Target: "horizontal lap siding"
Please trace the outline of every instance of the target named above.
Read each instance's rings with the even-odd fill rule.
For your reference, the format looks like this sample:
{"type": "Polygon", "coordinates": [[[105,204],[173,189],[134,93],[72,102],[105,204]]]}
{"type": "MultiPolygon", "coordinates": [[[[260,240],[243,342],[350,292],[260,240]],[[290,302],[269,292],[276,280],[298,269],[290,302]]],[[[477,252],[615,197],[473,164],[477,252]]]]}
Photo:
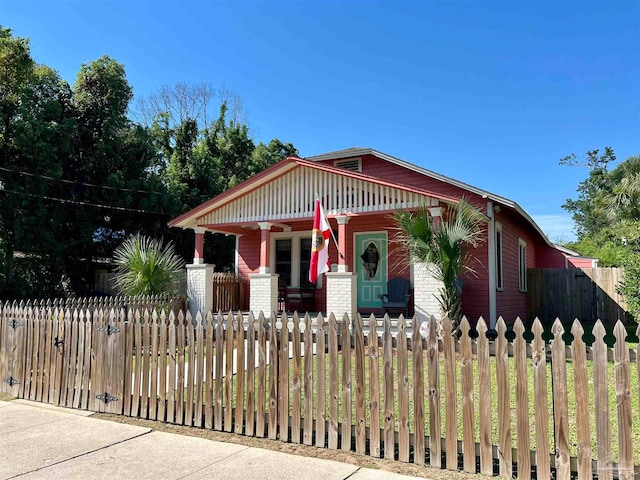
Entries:
{"type": "Polygon", "coordinates": [[[468,273],[462,275],[463,280],[462,301],[461,309],[463,314],[469,318],[477,319],[481,316],[486,319],[489,319],[488,276],[488,250],[486,240],[480,246],[472,250],[472,255],[478,260],[471,265],[476,274],[468,273]]]}
{"type": "Polygon", "coordinates": [[[560,251],[547,245],[545,246],[540,246],[537,250],[535,268],[566,268],[566,256],[560,251]]]}
{"type": "Polygon", "coordinates": [[[247,234],[240,236],[238,242],[238,277],[247,279],[249,278],[249,274],[258,272],[260,264],[260,230],[249,230],[247,234]]]}
{"type": "Polygon", "coordinates": [[[502,212],[496,215],[496,220],[502,224],[503,240],[503,280],[504,290],[496,292],[497,315],[502,316],[507,324],[512,324],[518,316],[524,320],[527,316],[526,292],[519,292],[519,237],[527,243],[527,268],[533,268],[536,264],[536,245],[532,233],[517,222],[517,216],[509,212],[502,212]]]}

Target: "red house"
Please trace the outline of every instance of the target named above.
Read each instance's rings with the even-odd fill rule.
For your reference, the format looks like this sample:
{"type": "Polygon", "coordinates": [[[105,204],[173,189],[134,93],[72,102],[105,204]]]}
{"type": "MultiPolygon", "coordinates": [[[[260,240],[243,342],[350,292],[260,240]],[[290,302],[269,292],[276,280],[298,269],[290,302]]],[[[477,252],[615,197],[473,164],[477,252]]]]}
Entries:
{"type": "Polygon", "coordinates": [[[408,279],[413,292],[413,301],[416,315],[439,315],[439,307],[435,295],[439,287],[423,264],[410,265],[405,256],[390,240],[393,234],[390,214],[399,208],[410,209],[426,205],[433,217],[439,217],[443,208],[464,198],[486,214],[486,239],[474,253],[481,263],[475,276],[468,275],[463,279],[462,310],[470,319],[482,316],[493,325],[499,315],[511,322],[517,316],[526,317],[527,268],[538,267],[568,268],[577,254],[552,244],[528,214],[513,201],[369,148],[351,148],[307,158],[289,157],[231,189],[171,221],[169,226],[193,229],[196,233],[194,264],[188,266],[188,292],[196,308],[206,311],[211,308],[211,280],[213,266],[204,264],[202,256],[204,231],[219,232],[236,236],[236,268],[238,277],[250,279],[249,295],[251,311],[275,312],[284,300],[289,308],[331,313],[382,312],[380,295],[386,292],[388,280],[399,277],[408,279]],[[308,281],[313,210],[316,197],[321,200],[338,243],[338,248],[332,243],[330,249],[331,270],[313,286],[308,281]],[[375,262],[367,262],[368,250],[375,262]]]}

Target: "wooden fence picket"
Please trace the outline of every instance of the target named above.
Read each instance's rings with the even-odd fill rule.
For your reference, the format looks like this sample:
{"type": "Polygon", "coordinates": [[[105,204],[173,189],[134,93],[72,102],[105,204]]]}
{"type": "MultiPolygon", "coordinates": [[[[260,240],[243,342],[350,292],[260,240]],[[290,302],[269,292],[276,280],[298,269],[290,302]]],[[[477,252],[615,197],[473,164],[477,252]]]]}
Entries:
{"type": "Polygon", "coordinates": [[[543,329],[542,323],[536,317],[532,329],[534,336],[532,344],[532,357],[534,380],[535,416],[536,436],[536,469],[538,480],[550,480],[551,476],[550,465],[549,428],[549,407],[548,403],[546,349],[545,341],[542,337],[543,329]]]}
{"type": "Polygon", "coordinates": [[[457,386],[457,375],[456,371],[458,363],[456,357],[454,338],[452,330],[452,324],[449,318],[445,317],[442,321],[444,357],[445,363],[444,370],[446,378],[445,391],[445,446],[446,456],[445,465],[448,470],[457,470],[458,464],[458,458],[457,401],[458,397],[457,386]]]}
{"type": "Polygon", "coordinates": [[[365,404],[366,400],[365,389],[365,350],[364,335],[362,325],[362,317],[358,314],[354,317],[353,327],[354,344],[355,380],[356,404],[355,421],[355,449],[356,453],[365,454],[366,444],[366,415],[365,404]]]}
{"type": "Polygon", "coordinates": [[[428,395],[429,405],[429,461],[430,465],[437,468],[441,468],[441,428],[439,370],[438,327],[437,323],[433,315],[428,322],[429,332],[427,343],[428,375],[429,391],[428,395]]]}
{"type": "Polygon", "coordinates": [[[318,314],[316,321],[317,325],[316,330],[316,368],[317,374],[316,411],[315,446],[325,449],[326,441],[326,427],[327,423],[326,404],[326,349],[325,322],[322,314],[318,314]]]}
{"type": "Polygon", "coordinates": [[[215,394],[214,405],[214,429],[220,431],[223,429],[223,380],[224,346],[224,337],[225,333],[223,324],[224,320],[223,313],[219,311],[216,318],[215,339],[215,386],[214,390],[215,394]]]}
{"type": "Polygon", "coordinates": [[[554,396],[553,394],[554,416],[554,433],[556,452],[556,478],[560,480],[570,480],[570,453],[568,423],[568,407],[566,363],[565,345],[562,336],[564,333],[564,329],[559,319],[556,319],[553,325],[552,330],[554,337],[551,342],[552,354],[552,373],[554,396]]]}
{"type": "Polygon", "coordinates": [[[196,348],[194,322],[190,312],[187,310],[185,323],[188,354],[186,356],[185,365],[186,375],[185,416],[184,425],[189,426],[194,426],[194,407],[196,375],[196,348]]]}
{"type": "Polygon", "coordinates": [[[204,363],[204,319],[201,313],[199,311],[196,316],[195,339],[196,361],[194,370],[195,378],[194,387],[195,385],[194,403],[195,401],[193,416],[193,425],[197,427],[202,427],[203,417],[203,391],[205,378],[204,363]]]}
{"type": "Polygon", "coordinates": [[[478,398],[479,408],[478,412],[479,420],[480,450],[480,473],[484,475],[493,475],[493,469],[491,427],[491,387],[490,364],[489,342],[487,336],[487,324],[481,316],[477,324],[478,337],[477,342],[478,382],[478,398]]]}
{"type": "Polygon", "coordinates": [[[342,375],[341,402],[341,425],[340,434],[341,438],[340,447],[343,451],[351,451],[352,429],[352,402],[351,387],[352,389],[351,366],[351,334],[349,330],[349,316],[345,313],[342,318],[340,335],[342,375]]]}
{"type": "Polygon", "coordinates": [[[462,393],[463,435],[462,439],[463,449],[463,468],[465,472],[475,473],[476,460],[475,455],[475,430],[473,413],[474,409],[473,366],[472,350],[470,334],[470,326],[466,317],[463,317],[459,327],[461,334],[460,340],[461,346],[461,383],[462,393]]]}
{"type": "MultiPolygon", "coordinates": [[[[608,402],[604,401],[599,404],[595,411],[596,436],[597,454],[597,473],[599,479],[609,480],[613,479],[610,422],[610,415],[608,402]]],[[[604,341],[604,337],[606,333],[604,326],[600,320],[597,320],[592,331],[595,338],[592,346],[593,356],[593,370],[594,398],[604,399],[608,398],[607,346],[604,341]]]]}
{"type": "MultiPolygon", "coordinates": [[[[204,427],[207,429],[213,429],[214,383],[214,351],[213,347],[214,343],[214,327],[213,329],[214,318],[211,310],[207,315],[206,319],[205,334],[205,368],[204,366],[206,376],[204,397],[205,407],[204,413],[205,419],[204,427]]],[[[252,328],[252,317],[250,317],[250,328],[252,328]]],[[[254,369],[249,368],[249,375],[254,369]]],[[[251,367],[251,362],[248,366],[251,367]]]]}
{"type": "Polygon", "coordinates": [[[588,380],[587,375],[586,347],[583,340],[584,330],[579,322],[575,319],[571,331],[574,337],[571,349],[573,362],[576,411],[577,439],[577,446],[578,454],[577,458],[578,480],[586,480],[592,478],[592,461],[589,410],[588,380]]]}
{"type": "Polygon", "coordinates": [[[328,448],[337,450],[339,433],[338,428],[339,419],[338,415],[338,371],[339,367],[338,362],[338,342],[335,316],[332,313],[329,318],[328,327],[328,342],[329,364],[329,404],[328,439],[328,448]]]}
{"type": "Polygon", "coordinates": [[[626,337],[627,333],[625,328],[621,321],[617,321],[615,325],[613,333],[616,339],[614,347],[615,375],[615,386],[618,422],[619,472],[619,478],[622,480],[632,480],[634,476],[632,434],[632,427],[631,392],[630,379],[631,375],[630,366],[629,349],[626,343],[626,337]]]}
{"type": "Polygon", "coordinates": [[[233,313],[229,312],[226,318],[226,322],[224,334],[225,358],[224,376],[223,374],[225,388],[224,393],[224,432],[231,432],[233,429],[233,393],[234,379],[233,375],[234,366],[233,359],[234,355],[233,351],[235,346],[234,339],[234,320],[233,313]]]}
{"type": "Polygon", "coordinates": [[[516,373],[516,417],[517,439],[517,463],[518,467],[517,471],[519,480],[529,480],[531,476],[530,443],[529,410],[528,383],[526,345],[523,335],[524,333],[524,326],[520,318],[517,318],[514,325],[513,330],[515,334],[514,348],[515,352],[514,356],[516,373]]]}
{"type": "Polygon", "coordinates": [[[158,400],[158,381],[159,365],[158,361],[159,351],[159,334],[160,330],[159,325],[159,320],[157,310],[154,309],[151,315],[151,327],[150,331],[151,339],[150,353],[151,351],[150,372],[149,401],[149,420],[157,420],[158,400]]]}
{"type": "Polygon", "coordinates": [[[266,410],[265,406],[267,401],[266,392],[266,362],[267,354],[265,326],[266,320],[262,312],[258,315],[257,345],[258,349],[257,356],[257,388],[256,415],[256,435],[259,437],[264,437],[266,428],[266,410]]]}
{"type": "Polygon", "coordinates": [[[506,336],[506,325],[503,318],[499,317],[497,323],[497,328],[496,351],[495,357],[496,365],[496,376],[498,392],[498,427],[499,443],[498,450],[500,475],[508,478],[512,478],[512,446],[511,423],[511,409],[509,379],[509,367],[508,348],[506,336]]]}
{"type": "Polygon", "coordinates": [[[241,312],[238,312],[235,323],[236,355],[236,371],[235,375],[236,383],[236,395],[234,421],[234,433],[243,434],[244,418],[245,379],[245,373],[246,369],[245,364],[245,333],[243,325],[243,317],[241,312]]]}
{"type": "Polygon", "coordinates": [[[369,377],[371,380],[369,383],[369,394],[370,400],[369,405],[370,437],[370,456],[379,458],[381,454],[380,431],[381,433],[380,422],[380,393],[379,380],[379,337],[377,331],[377,321],[374,315],[371,314],[368,321],[369,329],[368,339],[369,357],[369,377]]]}
{"type": "MultiPolygon", "coordinates": [[[[284,442],[289,442],[289,342],[288,317],[284,312],[281,318],[280,338],[278,344],[278,367],[277,371],[278,381],[278,391],[279,433],[279,439],[284,442]]],[[[275,313],[272,315],[275,317],[275,313]]]]}
{"type": "Polygon", "coordinates": [[[414,429],[414,462],[418,465],[424,465],[425,461],[425,426],[424,403],[424,376],[423,353],[423,339],[420,333],[420,326],[415,315],[412,320],[412,340],[413,379],[414,429]]]}
{"type": "Polygon", "coordinates": [[[300,326],[299,324],[300,320],[297,312],[295,312],[292,318],[293,325],[291,342],[292,346],[292,365],[291,388],[291,403],[292,407],[291,414],[291,443],[301,443],[302,400],[302,351],[300,326]]]}
{"type": "Polygon", "coordinates": [[[160,335],[159,344],[159,358],[158,362],[159,382],[159,391],[158,404],[157,419],[161,421],[166,421],[167,398],[168,358],[167,346],[168,338],[168,330],[167,319],[165,311],[163,310],[160,315],[159,322],[160,335]]]}
{"type": "Polygon", "coordinates": [[[246,375],[246,419],[245,434],[248,436],[255,436],[256,411],[255,373],[256,367],[256,357],[255,352],[256,342],[255,319],[251,311],[248,316],[248,324],[246,334],[246,362],[247,366],[246,375]]]}
{"type": "Polygon", "coordinates": [[[278,389],[279,384],[278,379],[278,357],[279,353],[278,344],[278,336],[276,328],[276,315],[272,312],[270,317],[269,330],[269,389],[268,436],[269,439],[274,440],[278,438],[278,389]]]}
{"type": "Polygon", "coordinates": [[[393,360],[393,340],[391,332],[391,324],[388,314],[386,314],[383,321],[383,332],[382,336],[383,340],[382,348],[383,356],[383,395],[384,401],[383,405],[384,411],[383,441],[384,449],[384,458],[393,460],[395,455],[395,440],[394,436],[395,428],[394,399],[393,360]]]}
{"type": "Polygon", "coordinates": [[[397,351],[397,368],[396,375],[397,379],[398,417],[398,460],[405,462],[409,462],[410,455],[409,442],[410,438],[409,417],[409,384],[408,361],[408,351],[406,330],[406,323],[403,315],[401,314],[397,324],[398,326],[398,332],[396,337],[397,351]]]}
{"type": "Polygon", "coordinates": [[[303,333],[304,351],[304,384],[303,388],[304,394],[304,406],[303,445],[313,445],[313,409],[314,405],[313,392],[314,385],[313,364],[314,353],[313,348],[313,335],[311,323],[311,319],[308,313],[304,316],[305,328],[303,333]]]}

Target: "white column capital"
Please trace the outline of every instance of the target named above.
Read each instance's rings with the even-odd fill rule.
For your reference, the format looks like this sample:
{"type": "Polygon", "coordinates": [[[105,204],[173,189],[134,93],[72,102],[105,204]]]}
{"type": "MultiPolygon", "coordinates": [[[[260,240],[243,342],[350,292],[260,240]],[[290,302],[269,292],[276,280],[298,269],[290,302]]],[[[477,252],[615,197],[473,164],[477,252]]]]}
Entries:
{"type": "Polygon", "coordinates": [[[258,224],[261,230],[270,230],[273,225],[273,223],[269,222],[258,222],[258,224]]]}
{"type": "Polygon", "coordinates": [[[207,230],[203,227],[193,227],[192,230],[197,234],[204,234],[207,230]]]}
{"type": "Polygon", "coordinates": [[[339,215],[335,217],[339,225],[341,224],[345,225],[348,224],[349,221],[351,217],[347,215],[339,215]]]}
{"type": "Polygon", "coordinates": [[[429,214],[430,212],[431,217],[441,217],[442,215],[443,207],[430,207],[432,208],[428,208],[429,214]]]}

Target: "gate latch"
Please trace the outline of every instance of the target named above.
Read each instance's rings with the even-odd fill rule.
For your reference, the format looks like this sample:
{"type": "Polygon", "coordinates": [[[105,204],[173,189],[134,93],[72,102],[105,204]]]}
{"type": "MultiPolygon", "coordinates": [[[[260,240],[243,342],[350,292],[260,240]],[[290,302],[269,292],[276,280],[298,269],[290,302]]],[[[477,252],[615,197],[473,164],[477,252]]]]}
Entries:
{"type": "Polygon", "coordinates": [[[107,326],[99,328],[100,333],[101,332],[105,332],[109,337],[112,334],[117,333],[121,330],[120,329],[116,327],[114,327],[109,324],[107,326]]]}
{"type": "Polygon", "coordinates": [[[96,398],[102,401],[106,404],[118,400],[118,397],[113,396],[108,393],[109,392],[104,392],[104,393],[96,395],[96,398]]]}

